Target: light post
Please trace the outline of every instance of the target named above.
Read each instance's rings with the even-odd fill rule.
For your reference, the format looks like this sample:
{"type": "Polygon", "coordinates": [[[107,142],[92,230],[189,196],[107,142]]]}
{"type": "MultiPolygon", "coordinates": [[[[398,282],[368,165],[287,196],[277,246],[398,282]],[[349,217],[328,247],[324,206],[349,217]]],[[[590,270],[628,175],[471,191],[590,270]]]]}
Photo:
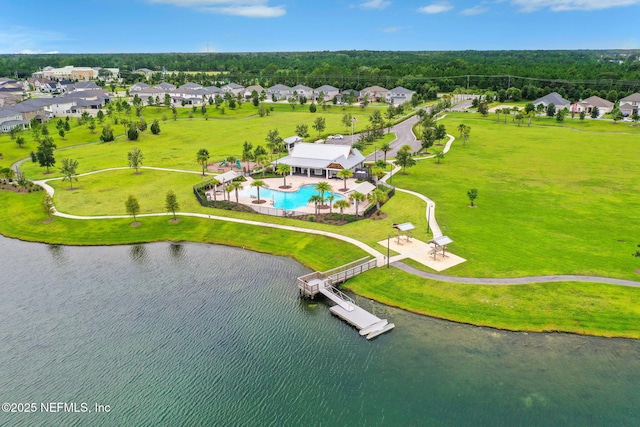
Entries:
{"type": "Polygon", "coordinates": [[[388,234],[388,243],[387,260],[387,269],[391,268],[390,267],[389,263],[390,255],[390,234],[388,234]]]}
{"type": "Polygon", "coordinates": [[[427,233],[430,233],[430,222],[431,208],[432,206],[430,202],[429,201],[427,208],[427,233]]]}

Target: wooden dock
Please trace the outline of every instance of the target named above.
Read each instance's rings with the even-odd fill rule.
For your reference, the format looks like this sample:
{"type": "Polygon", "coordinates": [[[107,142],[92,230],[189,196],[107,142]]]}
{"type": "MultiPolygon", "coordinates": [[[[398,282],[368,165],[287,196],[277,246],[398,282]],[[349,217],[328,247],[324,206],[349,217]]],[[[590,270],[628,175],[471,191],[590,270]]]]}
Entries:
{"type": "Polygon", "coordinates": [[[356,305],[354,300],[335,287],[333,285],[344,281],[376,266],[376,260],[369,260],[365,258],[339,268],[325,272],[315,272],[298,278],[297,283],[301,294],[313,298],[319,293],[335,303],[330,309],[332,313],[358,329],[361,335],[369,339],[373,338],[394,328],[394,324],[388,323],[386,319],[381,319],[356,305]]]}

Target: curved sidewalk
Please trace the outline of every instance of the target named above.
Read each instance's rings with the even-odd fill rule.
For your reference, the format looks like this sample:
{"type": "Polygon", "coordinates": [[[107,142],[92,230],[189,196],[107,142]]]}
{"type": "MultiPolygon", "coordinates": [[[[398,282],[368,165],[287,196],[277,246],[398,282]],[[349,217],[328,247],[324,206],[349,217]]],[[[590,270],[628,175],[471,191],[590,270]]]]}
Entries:
{"type": "Polygon", "coordinates": [[[476,278],[449,276],[426,272],[415,268],[401,262],[393,262],[391,265],[406,272],[423,278],[450,283],[455,283],[485,285],[522,285],[540,283],[563,282],[572,281],[609,284],[622,286],[635,287],[640,287],[640,282],[628,280],[602,277],[592,276],[568,275],[532,276],[513,278],[476,278]]]}

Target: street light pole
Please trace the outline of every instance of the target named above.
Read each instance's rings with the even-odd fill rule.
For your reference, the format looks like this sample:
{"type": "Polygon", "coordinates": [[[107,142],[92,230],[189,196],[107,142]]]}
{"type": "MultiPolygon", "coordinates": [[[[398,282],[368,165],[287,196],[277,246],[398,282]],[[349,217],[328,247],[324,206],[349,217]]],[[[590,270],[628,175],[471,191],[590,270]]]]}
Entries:
{"type": "Polygon", "coordinates": [[[387,261],[387,269],[391,268],[390,267],[389,265],[390,253],[390,234],[388,234],[388,244],[387,261]]]}
{"type": "Polygon", "coordinates": [[[431,208],[431,204],[429,201],[427,208],[427,233],[430,233],[430,222],[431,208]]]}

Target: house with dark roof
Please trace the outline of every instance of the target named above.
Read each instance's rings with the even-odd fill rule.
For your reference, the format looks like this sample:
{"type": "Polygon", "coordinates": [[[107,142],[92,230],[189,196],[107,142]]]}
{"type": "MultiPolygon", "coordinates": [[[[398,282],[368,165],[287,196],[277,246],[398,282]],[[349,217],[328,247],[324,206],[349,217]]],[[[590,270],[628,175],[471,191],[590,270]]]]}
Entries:
{"type": "Polygon", "coordinates": [[[130,92],[137,92],[150,88],[150,85],[147,84],[142,82],[138,82],[130,86],[130,92]]]}
{"type": "Polygon", "coordinates": [[[163,82],[153,87],[165,91],[170,91],[176,89],[176,86],[172,84],[165,82],[163,82]]]}
{"type": "Polygon", "coordinates": [[[320,144],[299,142],[294,144],[289,155],[278,160],[277,162],[287,164],[291,166],[291,174],[321,177],[328,179],[336,177],[338,172],[343,169],[348,169],[355,172],[355,169],[362,166],[365,158],[359,151],[348,145],[320,144]]]}
{"type": "Polygon", "coordinates": [[[235,96],[236,96],[240,93],[244,93],[244,86],[234,83],[230,83],[226,85],[225,85],[220,88],[224,94],[229,93],[230,93],[235,96]]]}
{"type": "Polygon", "coordinates": [[[570,107],[571,103],[556,92],[551,93],[546,95],[532,102],[536,107],[541,104],[546,108],[551,104],[554,104],[556,111],[562,110],[570,107]]]}
{"type": "Polygon", "coordinates": [[[389,90],[386,95],[385,100],[388,103],[392,105],[400,105],[411,101],[415,92],[410,90],[403,87],[396,87],[396,88],[389,90]]]}
{"type": "Polygon", "coordinates": [[[293,93],[292,89],[288,86],[281,84],[277,84],[268,88],[266,91],[268,99],[279,101],[277,100],[288,99],[293,93]]]}

